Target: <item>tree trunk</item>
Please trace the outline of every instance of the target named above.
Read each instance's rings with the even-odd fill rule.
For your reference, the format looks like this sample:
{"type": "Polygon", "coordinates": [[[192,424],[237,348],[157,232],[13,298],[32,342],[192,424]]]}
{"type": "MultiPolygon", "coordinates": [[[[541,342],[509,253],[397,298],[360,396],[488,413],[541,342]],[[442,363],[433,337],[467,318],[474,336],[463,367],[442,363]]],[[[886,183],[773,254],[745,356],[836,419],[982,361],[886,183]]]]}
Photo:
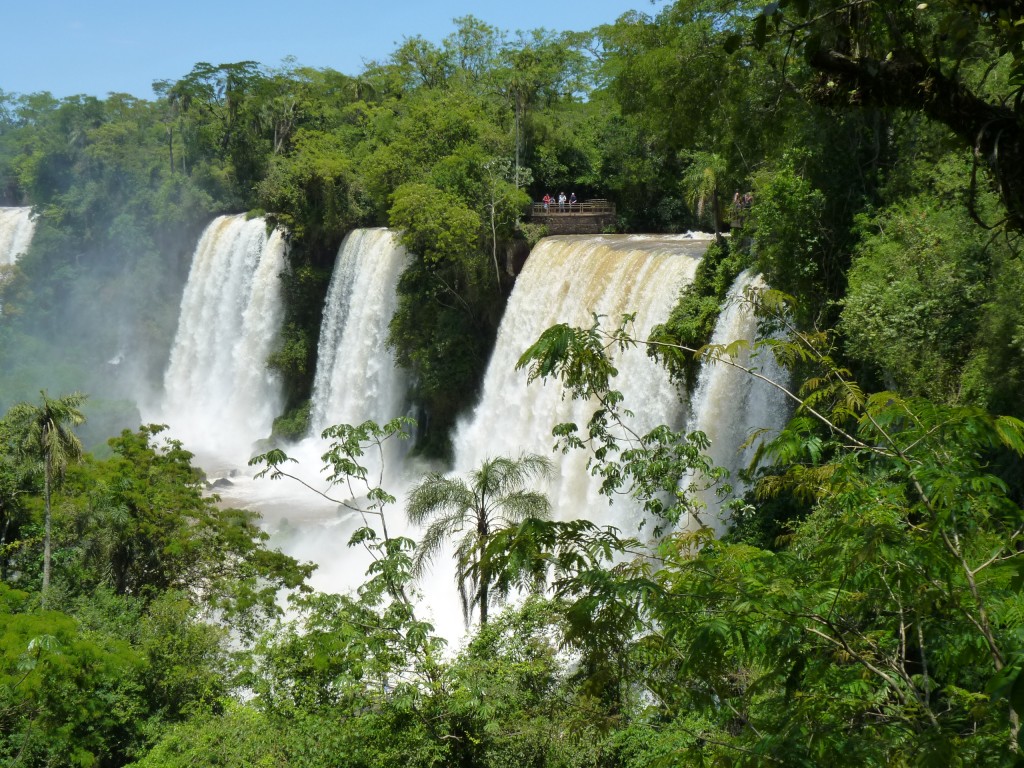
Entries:
{"type": "Polygon", "coordinates": [[[490,207],[490,222],[492,234],[492,255],[495,268],[496,278],[496,286],[500,295],[501,292],[501,278],[500,269],[497,251],[496,214],[496,202],[492,196],[490,207]]]}
{"type": "Polygon", "coordinates": [[[51,576],[51,533],[52,529],[51,510],[51,488],[52,460],[48,450],[45,457],[44,482],[44,512],[45,516],[44,547],[44,563],[41,602],[42,608],[46,608],[49,587],[51,576]]]}
{"type": "Polygon", "coordinates": [[[489,527],[485,512],[478,520],[478,539],[479,555],[481,562],[479,573],[479,584],[478,596],[481,628],[486,626],[488,618],[489,583],[491,579],[490,569],[485,567],[482,561],[485,554],[489,538],[489,527]]]}
{"type": "Polygon", "coordinates": [[[719,194],[717,185],[713,188],[712,199],[712,214],[714,222],[714,234],[717,241],[720,231],[721,213],[719,199],[719,194]]]}
{"type": "Polygon", "coordinates": [[[521,138],[521,130],[522,114],[525,110],[520,101],[520,95],[516,93],[514,99],[514,119],[515,141],[514,178],[513,182],[517,190],[520,186],[520,174],[522,145],[521,138]]]}

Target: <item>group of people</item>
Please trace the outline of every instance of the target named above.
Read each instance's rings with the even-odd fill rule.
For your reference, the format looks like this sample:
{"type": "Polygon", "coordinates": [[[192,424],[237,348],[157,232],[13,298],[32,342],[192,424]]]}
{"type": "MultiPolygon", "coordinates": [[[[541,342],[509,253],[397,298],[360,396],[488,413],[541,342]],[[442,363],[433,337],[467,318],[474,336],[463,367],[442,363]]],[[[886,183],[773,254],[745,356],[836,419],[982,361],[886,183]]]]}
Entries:
{"type": "Polygon", "coordinates": [[[732,219],[735,226],[742,226],[745,222],[747,211],[751,208],[753,201],[753,193],[749,191],[742,195],[736,190],[732,201],[733,213],[732,219]]]}
{"type": "Polygon", "coordinates": [[[574,206],[578,205],[577,199],[574,192],[570,194],[567,198],[564,192],[560,192],[556,199],[546,192],[542,200],[545,212],[549,211],[556,203],[560,212],[565,212],[568,204],[568,210],[572,211],[574,206]]]}
{"type": "Polygon", "coordinates": [[[751,207],[753,200],[753,193],[749,191],[741,196],[738,190],[736,190],[733,199],[733,205],[736,210],[738,210],[751,207]]]}

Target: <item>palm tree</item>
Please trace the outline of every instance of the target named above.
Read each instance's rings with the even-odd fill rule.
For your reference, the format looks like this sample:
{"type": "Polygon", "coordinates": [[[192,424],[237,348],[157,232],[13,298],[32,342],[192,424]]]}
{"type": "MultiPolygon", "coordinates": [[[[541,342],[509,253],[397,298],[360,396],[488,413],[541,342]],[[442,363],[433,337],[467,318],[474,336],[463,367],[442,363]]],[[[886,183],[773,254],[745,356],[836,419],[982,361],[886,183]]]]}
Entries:
{"type": "Polygon", "coordinates": [[[721,217],[719,202],[719,191],[726,169],[725,162],[722,157],[716,154],[703,151],[686,152],[684,157],[690,163],[683,177],[683,186],[689,203],[695,207],[698,220],[703,218],[710,204],[710,213],[713,223],[714,233],[718,236],[721,217]]]}
{"type": "Polygon", "coordinates": [[[82,393],[75,393],[51,400],[45,391],[41,391],[41,404],[18,403],[9,412],[10,420],[18,426],[22,436],[21,442],[23,452],[43,462],[45,523],[44,546],[44,564],[42,590],[42,604],[45,608],[51,573],[51,532],[52,528],[51,493],[62,478],[68,464],[80,460],[83,454],[82,444],[70,427],[84,423],[85,418],[80,409],[86,398],[82,393]]]}
{"type": "Polygon", "coordinates": [[[467,626],[475,606],[479,613],[481,626],[486,625],[489,605],[494,596],[490,592],[492,586],[497,587],[500,598],[506,597],[510,582],[488,564],[487,547],[495,533],[517,526],[529,518],[547,518],[550,513],[550,504],[544,494],[522,488],[530,479],[546,477],[551,471],[551,460],[535,454],[525,454],[516,459],[501,457],[485,460],[478,469],[470,472],[468,481],[435,473],[428,474],[411,492],[406,512],[411,523],[428,526],[413,559],[413,574],[419,577],[447,539],[460,535],[455,548],[456,578],[467,626]]]}

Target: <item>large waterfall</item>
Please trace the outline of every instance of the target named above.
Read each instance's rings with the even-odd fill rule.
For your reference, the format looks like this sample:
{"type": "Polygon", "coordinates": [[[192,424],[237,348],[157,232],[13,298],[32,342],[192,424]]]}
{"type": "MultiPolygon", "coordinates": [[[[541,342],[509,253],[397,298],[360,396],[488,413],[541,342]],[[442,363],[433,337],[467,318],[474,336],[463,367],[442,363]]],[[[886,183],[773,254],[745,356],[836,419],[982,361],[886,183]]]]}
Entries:
{"type": "Polygon", "coordinates": [[[220,461],[236,465],[244,464],[250,454],[253,442],[270,434],[273,420],[281,408],[281,387],[277,376],[267,368],[267,359],[278,338],[283,315],[280,274],[286,269],[286,245],[279,231],[267,235],[265,219],[240,216],[220,216],[207,227],[198,243],[182,300],[178,327],[166,376],[161,418],[170,425],[172,434],[205,461],[220,461]]]}
{"type": "Polygon", "coordinates": [[[385,345],[390,320],[398,306],[396,290],[398,279],[407,262],[407,254],[389,229],[355,229],[345,239],[340,247],[327,297],[319,342],[317,369],[312,400],[311,427],[317,433],[327,426],[341,423],[358,424],[368,419],[381,423],[404,414],[405,380],[396,367],[394,357],[385,345]]]}
{"type": "Polygon", "coordinates": [[[19,256],[27,250],[30,244],[34,233],[35,223],[31,216],[31,207],[0,207],[0,267],[13,265],[19,256]]]}
{"type": "MultiPolygon", "coordinates": [[[[599,493],[597,481],[589,475],[583,450],[560,456],[550,453],[554,442],[551,431],[557,423],[574,422],[584,430],[595,404],[565,398],[559,381],[527,383],[526,372],[514,370],[517,359],[549,326],[564,322],[576,326],[590,326],[595,313],[604,316],[603,327],[614,329],[624,313],[636,313],[633,334],[645,339],[654,325],[665,321],[681,287],[691,281],[709,240],[690,236],[635,236],[555,237],[542,240],[534,249],[516,283],[499,330],[496,347],[486,375],[481,401],[468,421],[459,426],[455,439],[457,472],[466,473],[487,458],[530,452],[551,456],[557,463],[556,475],[546,489],[557,518],[568,519],[585,516],[600,524],[615,524],[627,534],[635,534],[639,513],[630,505],[617,503],[615,508],[599,493]]],[[[649,358],[643,348],[631,348],[617,355],[615,362],[621,374],[612,383],[624,396],[624,405],[636,414],[631,428],[642,433],[659,424],[681,427],[686,417],[678,392],[663,368],[649,358]]]]}
{"type": "MultiPolygon", "coordinates": [[[[635,535],[642,515],[636,503],[620,497],[611,505],[587,470],[585,452],[553,453],[552,426],[569,421],[584,427],[595,405],[565,398],[560,382],[526,382],[526,372],[514,370],[519,356],[550,326],[561,322],[588,327],[597,313],[608,330],[617,326],[623,313],[636,313],[632,333],[641,339],[667,317],[682,287],[691,281],[709,240],[700,236],[635,236],[555,237],[541,241],[530,256],[509,301],[486,375],[480,404],[456,429],[454,471],[464,475],[489,457],[534,452],[550,456],[558,469],[545,488],[560,520],[585,517],[600,525],[615,525],[628,535],[635,535]]],[[[352,231],[340,248],[324,313],[311,418],[315,432],[330,424],[391,419],[404,405],[404,382],[382,344],[396,303],[395,286],[407,257],[388,229],[352,231]]],[[[688,415],[681,391],[642,346],[614,353],[620,375],[612,381],[635,416],[630,426],[639,433],[663,423],[678,429],[704,429],[712,439],[711,457],[734,470],[750,458],[736,451],[754,427],[777,427],[787,410],[770,386],[760,386],[749,376],[723,365],[705,366],[688,415]]],[[[356,516],[334,505],[314,504],[308,493],[292,485],[257,481],[261,488],[252,488],[240,477],[237,488],[263,512],[278,544],[291,554],[320,564],[313,584],[328,591],[344,591],[361,583],[368,558],[362,550],[344,547],[353,528],[363,523],[356,516]]],[[[443,553],[421,587],[430,614],[443,634],[454,640],[461,636],[462,624],[452,583],[452,559],[443,553]]],[[[715,332],[714,343],[754,337],[757,324],[737,299],[754,278],[744,274],[734,285],[715,332]]],[[[288,452],[302,461],[291,469],[313,486],[323,446],[314,436],[288,452]]],[[[406,526],[401,501],[387,512],[391,533],[419,539],[423,533],[406,526]]],[[[402,498],[401,486],[393,475],[384,485],[402,498]]],[[[781,373],[766,364],[765,374],[781,380],[781,373]]],[[[334,489],[330,494],[342,499],[345,489],[334,489]]]]}
{"type": "MultiPolygon", "coordinates": [[[[712,442],[706,453],[716,465],[730,469],[733,496],[740,497],[747,487],[737,472],[749,465],[759,444],[779,432],[792,412],[790,402],[780,389],[724,361],[729,360],[744,368],[752,369],[776,384],[788,385],[789,375],[766,347],[755,352],[751,346],[743,349],[735,359],[724,356],[721,361],[704,363],[692,398],[687,431],[702,430],[712,442]]],[[[726,345],[737,340],[754,341],[758,336],[757,320],[749,303],[744,301],[745,290],[763,285],[759,277],[746,271],[734,283],[719,318],[711,341],[711,345],[726,345]]],[[[712,488],[697,494],[706,508],[700,519],[719,533],[724,532],[727,521],[718,511],[722,501],[712,488]]],[[[683,527],[694,527],[696,521],[683,520],[683,527]]]]}

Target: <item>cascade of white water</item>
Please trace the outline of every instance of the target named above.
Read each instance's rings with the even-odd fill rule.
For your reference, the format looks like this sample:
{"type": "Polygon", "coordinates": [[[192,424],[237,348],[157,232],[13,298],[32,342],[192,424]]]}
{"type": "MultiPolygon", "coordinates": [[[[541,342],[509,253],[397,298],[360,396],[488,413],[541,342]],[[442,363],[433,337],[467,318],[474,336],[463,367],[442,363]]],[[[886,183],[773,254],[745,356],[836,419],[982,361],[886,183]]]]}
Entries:
{"type": "Polygon", "coordinates": [[[235,465],[244,464],[250,454],[253,442],[268,435],[282,402],[279,378],[267,368],[267,359],[277,340],[283,316],[280,275],[286,268],[286,245],[279,231],[267,236],[265,220],[238,215],[218,217],[206,228],[198,244],[182,300],[178,327],[166,376],[161,418],[170,425],[172,434],[205,461],[221,461],[235,465]]]}
{"type": "MultiPolygon", "coordinates": [[[[345,504],[357,507],[367,504],[360,496],[367,488],[360,483],[330,487],[324,477],[322,456],[328,449],[328,442],[318,436],[325,427],[337,424],[357,425],[369,419],[381,423],[405,413],[406,380],[386,346],[388,326],[397,306],[397,283],[409,257],[392,231],[380,228],[353,230],[340,245],[325,303],[310,416],[311,435],[286,450],[298,462],[287,467],[287,471],[306,485],[307,489],[290,482],[253,481],[244,476],[235,476],[221,494],[235,505],[258,508],[273,536],[272,541],[293,556],[319,564],[311,583],[321,590],[343,592],[354,588],[364,581],[370,557],[362,547],[350,548],[345,545],[355,528],[370,523],[380,528],[377,518],[364,519],[345,504]],[[317,489],[343,505],[321,498],[308,489],[317,489]]],[[[390,492],[401,494],[404,443],[389,441],[381,458],[371,450],[360,459],[372,484],[380,483],[390,492]]],[[[388,508],[387,523],[393,535],[406,529],[400,504],[388,508]]]]}
{"type": "Polygon", "coordinates": [[[344,239],[339,251],[327,297],[318,350],[318,360],[312,400],[311,427],[316,434],[329,425],[344,423],[358,424],[368,419],[381,423],[403,414],[406,383],[386,345],[388,325],[397,307],[396,285],[407,260],[407,254],[390,229],[356,229],[344,239]]]}
{"type": "MultiPolygon", "coordinates": [[[[455,439],[457,472],[466,473],[488,458],[531,452],[552,457],[557,471],[546,489],[557,519],[570,519],[584,516],[599,524],[614,524],[629,535],[635,534],[641,515],[634,504],[618,501],[612,506],[599,492],[599,482],[589,475],[583,450],[552,455],[552,429],[557,423],[573,422],[584,430],[596,404],[565,399],[558,381],[527,383],[526,371],[515,371],[516,360],[549,327],[558,323],[589,327],[595,313],[606,316],[602,323],[608,329],[616,328],[623,313],[636,313],[634,334],[645,339],[654,325],[666,320],[682,286],[691,281],[709,240],[691,236],[635,236],[555,237],[542,240],[532,252],[510,298],[485,379],[482,399],[469,420],[459,425],[455,439]]],[[[644,348],[632,348],[616,354],[615,362],[620,374],[611,384],[624,393],[624,406],[635,412],[632,428],[641,434],[659,424],[681,427],[685,413],[677,391],[664,370],[648,357],[644,348]]]]}
{"type": "MultiPolygon", "coordinates": [[[[778,388],[722,361],[704,363],[692,398],[687,431],[702,430],[712,442],[706,453],[717,466],[728,468],[734,497],[741,497],[747,487],[737,473],[750,464],[758,445],[777,434],[785,424],[791,411],[790,401],[778,388]],[[753,440],[749,440],[756,432],[760,434],[753,440]]],[[[751,306],[743,300],[745,290],[763,286],[760,276],[744,271],[731,287],[710,343],[714,345],[726,345],[739,339],[752,343],[735,358],[723,358],[752,369],[774,382],[786,386],[789,380],[788,374],[766,347],[754,352],[753,343],[757,337],[757,320],[751,306]]],[[[696,494],[707,510],[701,514],[701,520],[721,534],[729,521],[719,511],[723,501],[712,488],[696,494]]],[[[697,521],[683,520],[680,527],[693,528],[697,521]]]]}
{"type": "Polygon", "coordinates": [[[19,256],[25,252],[28,248],[34,233],[35,223],[31,216],[31,207],[0,207],[0,267],[13,265],[19,256]]]}

